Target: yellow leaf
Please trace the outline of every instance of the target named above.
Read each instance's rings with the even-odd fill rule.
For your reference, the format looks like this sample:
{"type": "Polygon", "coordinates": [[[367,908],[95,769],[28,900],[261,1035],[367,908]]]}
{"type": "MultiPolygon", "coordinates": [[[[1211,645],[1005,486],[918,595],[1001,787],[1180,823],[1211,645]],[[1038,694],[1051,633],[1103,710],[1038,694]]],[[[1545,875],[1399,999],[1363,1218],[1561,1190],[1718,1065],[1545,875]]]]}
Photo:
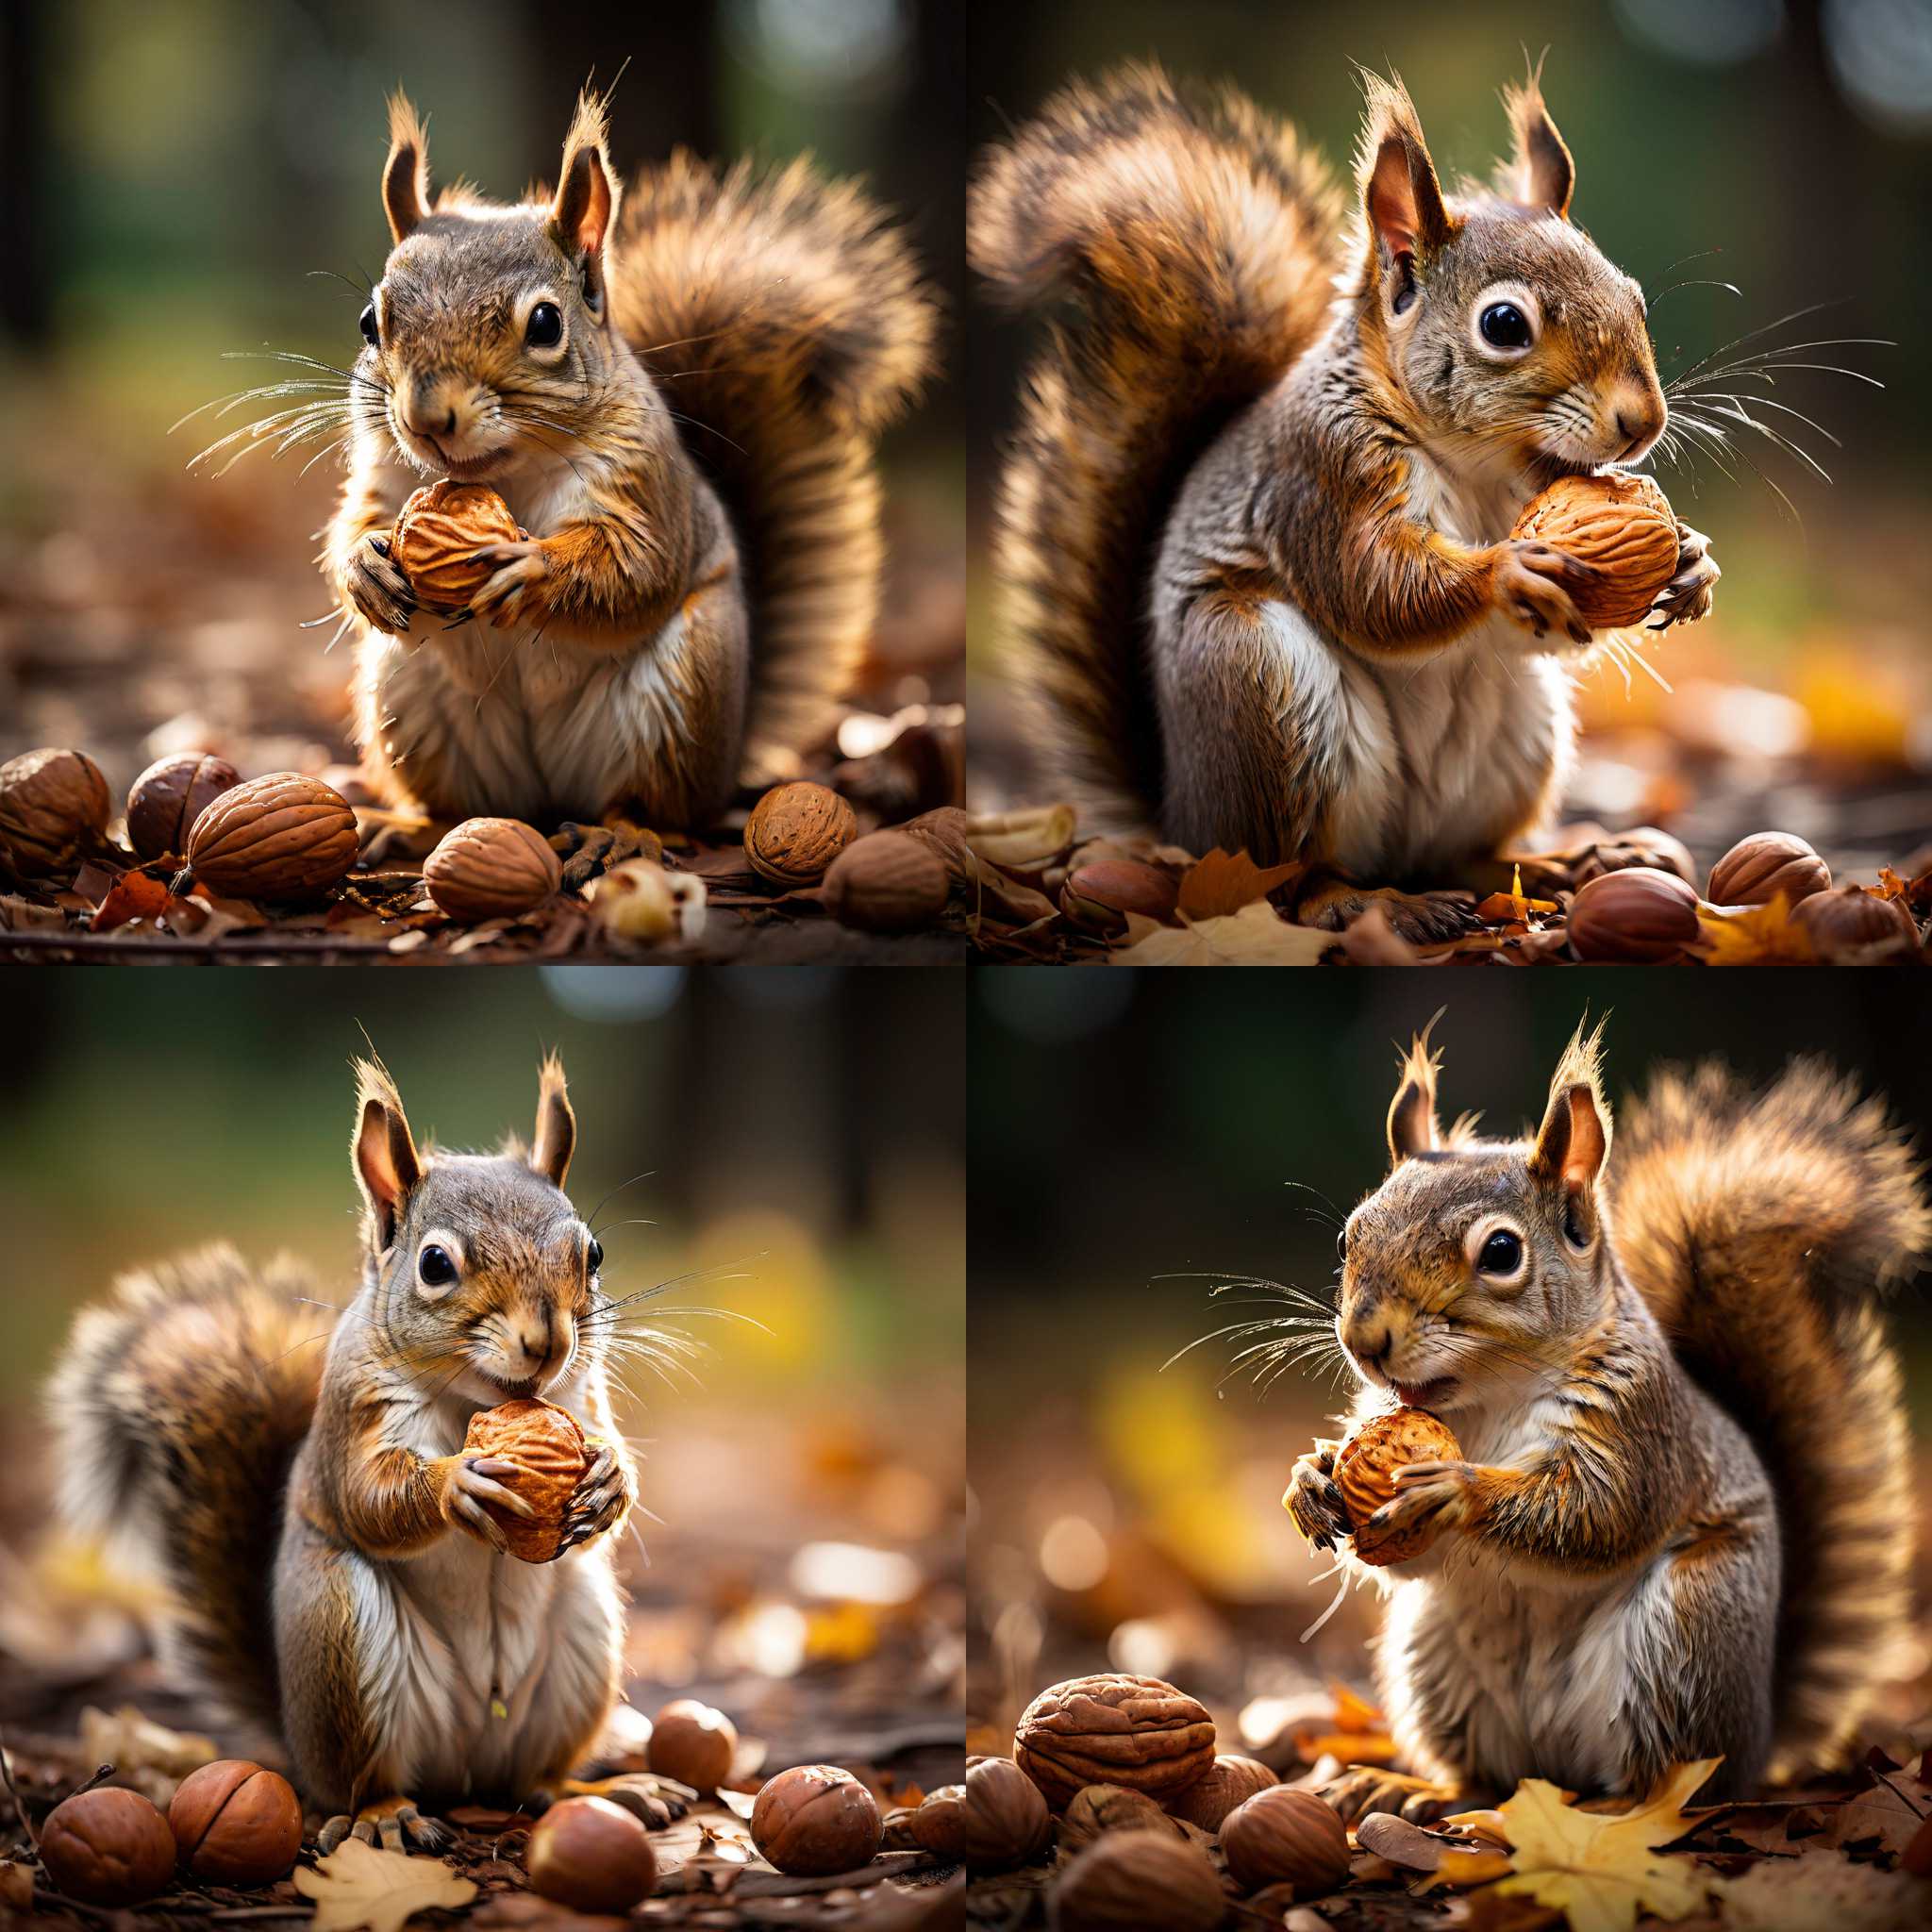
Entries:
{"type": "Polygon", "coordinates": [[[1711,1889],[1709,1877],[1690,1858],[1658,1854],[1653,1848],[1681,1836],[1691,1824],[1682,1816],[1682,1805],[1705,1783],[1721,1759],[1713,1758],[1679,1766],[1641,1804],[1624,1814],[1574,1810],[1567,1793],[1543,1779],[1526,1779],[1500,1808],[1512,1848],[1513,1876],[1498,1881],[1497,1891],[1524,1894],[1563,1912],[1574,1932],[1632,1932],[1641,1909],[1666,1920],[1681,1919],[1700,1909],[1711,1889]]]}
{"type": "Polygon", "coordinates": [[[353,1932],[365,1927],[371,1932],[398,1932],[415,1913],[431,1909],[454,1909],[467,1905],[478,1892],[475,1882],[458,1877],[446,1861],[380,1850],[351,1837],[311,1869],[298,1868],[292,1876],[299,1891],[317,1902],[312,1932],[353,1932]]]}
{"type": "Polygon", "coordinates": [[[92,1706],[82,1707],[79,1725],[83,1756],[97,1763],[110,1763],[123,1774],[154,1770],[177,1779],[215,1759],[218,1746],[208,1737],[176,1732],[149,1719],[138,1707],[125,1704],[110,1714],[92,1706]]]}
{"type": "Polygon", "coordinates": [[[1325,951],[1341,943],[1335,934],[1295,924],[1280,917],[1264,898],[1249,904],[1236,913],[1154,931],[1136,943],[1108,956],[1111,965],[1152,966],[1217,966],[1314,965],[1325,951]]]}
{"type": "Polygon", "coordinates": [[[1815,963],[1819,954],[1809,932],[1790,918],[1790,906],[1782,891],[1768,904],[1738,908],[1699,906],[1697,913],[1702,938],[1698,950],[1712,967],[1815,963]]]}

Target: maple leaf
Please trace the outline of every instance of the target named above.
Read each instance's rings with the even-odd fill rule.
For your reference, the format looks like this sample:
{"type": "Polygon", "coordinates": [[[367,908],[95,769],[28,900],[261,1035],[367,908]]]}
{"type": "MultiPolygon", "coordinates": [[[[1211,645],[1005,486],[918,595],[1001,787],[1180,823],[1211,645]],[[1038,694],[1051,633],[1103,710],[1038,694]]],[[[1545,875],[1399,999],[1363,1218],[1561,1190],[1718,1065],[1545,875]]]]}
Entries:
{"type": "Polygon", "coordinates": [[[1109,964],[1136,966],[1283,966],[1318,964],[1324,952],[1339,943],[1335,935],[1284,921],[1266,900],[1257,900],[1231,915],[1186,923],[1177,928],[1160,927],[1109,957],[1109,964]]]}
{"type": "Polygon", "coordinates": [[[313,1932],[398,1932],[417,1911],[465,1907],[477,1895],[475,1883],[458,1876],[446,1861],[378,1849],[351,1837],[311,1869],[298,1868],[292,1877],[299,1892],[316,1901],[313,1932]]]}
{"type": "Polygon", "coordinates": [[[1568,1794],[1547,1781],[1528,1778],[1500,1808],[1509,1837],[1515,1875],[1497,1881],[1496,1891],[1526,1895],[1563,1911],[1574,1932],[1633,1932],[1640,1907],[1666,1921],[1685,1918],[1705,1904],[1711,1879],[1688,1857],[1659,1854],[1653,1847],[1681,1837],[1690,1824],[1681,1808],[1722,1761],[1712,1758],[1677,1766],[1646,1800],[1624,1813],[1583,1812],[1573,1807],[1568,1794]]]}
{"type": "Polygon", "coordinates": [[[1790,906],[1781,891],[1769,904],[1740,909],[1699,907],[1697,916],[1703,939],[1697,950],[1712,967],[1815,963],[1819,956],[1810,932],[1790,919],[1790,906]]]}
{"type": "Polygon", "coordinates": [[[1232,855],[1218,846],[1191,866],[1180,883],[1177,910],[1188,919],[1197,921],[1230,915],[1259,899],[1306,868],[1296,861],[1265,869],[1257,866],[1245,850],[1232,855]]]}

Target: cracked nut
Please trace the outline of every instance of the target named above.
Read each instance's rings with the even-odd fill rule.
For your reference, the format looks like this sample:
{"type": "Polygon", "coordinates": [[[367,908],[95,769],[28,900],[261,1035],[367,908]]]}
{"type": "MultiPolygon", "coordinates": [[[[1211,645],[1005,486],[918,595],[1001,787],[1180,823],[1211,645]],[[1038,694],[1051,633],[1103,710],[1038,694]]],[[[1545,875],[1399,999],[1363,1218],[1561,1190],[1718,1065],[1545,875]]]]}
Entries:
{"type": "Polygon", "coordinates": [[[764,794],[751,812],[743,835],[743,848],[750,867],[766,880],[788,889],[814,884],[857,836],[857,818],[848,801],[823,785],[800,781],[778,786],[764,794]]]}
{"type": "Polygon", "coordinates": [[[1083,1788],[1069,1803],[1061,1818],[1058,1836],[1062,1849],[1076,1850],[1111,1830],[1156,1830],[1185,1836],[1183,1829],[1155,1800],[1139,1791],[1113,1785],[1095,1785],[1083,1788]]]}
{"type": "Polygon", "coordinates": [[[829,866],[821,888],[822,901],[841,924],[877,934],[906,932],[929,925],[944,910],[950,891],[950,875],[944,862],[924,841],[898,830],[869,833],[845,848],[829,866]]]}
{"type": "Polygon", "coordinates": [[[70,870],[85,849],[96,842],[105,832],[112,806],[106,782],[94,761],[76,751],[47,747],[23,754],[0,764],[0,853],[19,878],[47,878],[70,870]]]}
{"type": "Polygon", "coordinates": [[[472,921],[518,916],[546,902],[560,887],[561,867],[556,852],[532,826],[511,818],[479,817],[459,824],[440,841],[425,862],[423,874],[429,895],[440,910],[452,918],[472,921]]]}
{"type": "Polygon", "coordinates": [[[1319,1898],[1341,1886],[1349,1874],[1348,1836],[1337,1813],[1313,1792],[1278,1786],[1256,1793],[1227,1817],[1221,1830],[1221,1842],[1230,1874],[1246,1890],[1275,1883],[1291,1884],[1297,1899],[1319,1898]]]}
{"type": "Polygon", "coordinates": [[[1831,887],[1831,875],[1826,862],[1806,841],[1791,834],[1772,831],[1753,835],[1736,844],[1710,869],[1707,898],[1718,906],[1767,905],[1782,894],[1790,905],[1831,887]]]}
{"type": "Polygon", "coordinates": [[[1612,872],[1635,868],[1647,868],[1669,872],[1690,883],[1694,883],[1694,861],[1688,848],[1674,836],[1659,828],[1648,825],[1636,827],[1597,840],[1578,856],[1573,873],[1573,883],[1578,888],[1594,878],[1612,872]]]}
{"type": "Polygon", "coordinates": [[[532,1829],[524,1855],[531,1888],[543,1897],[585,1914],[625,1914],[651,1893],[657,1882],[657,1857],[647,1827],[629,1811],[603,1796],[582,1796],[564,1799],[544,1811],[532,1829]]]}
{"type": "Polygon", "coordinates": [[[494,1478],[536,1509],[530,1518],[499,1505],[483,1505],[504,1534],[509,1553],[526,1563],[545,1563],[559,1556],[570,1501],[591,1460],[577,1419],[559,1407],[541,1400],[518,1399],[472,1416],[462,1450],[466,1457],[497,1458],[516,1465],[516,1473],[494,1478]]]}
{"type": "Polygon", "coordinates": [[[445,477],[414,492],[405,504],[391,539],[391,558],[405,575],[418,602],[431,610],[452,615],[466,608],[471,596],[493,575],[498,565],[472,560],[478,550],[498,543],[521,541],[525,536],[500,494],[486,486],[460,484],[445,477]]]}
{"type": "Polygon", "coordinates": [[[1236,1755],[1219,1755],[1208,1772],[1169,1805],[1173,1815],[1209,1833],[1219,1833],[1228,1813],[1257,1792],[1279,1783],[1274,1772],[1255,1758],[1236,1755]]]}
{"type": "Polygon", "coordinates": [[[1008,1757],[978,1757],[969,1763],[965,1784],[963,1853],[970,1870],[978,1873],[1001,1872],[1028,1863],[1042,1855],[1053,1842],[1053,1820],[1046,1802],[1036,1783],[1008,1757]]]}
{"type": "Polygon", "coordinates": [[[303,1837],[303,1809],[289,1780],[251,1760],[217,1760],[194,1770],[178,1787],[166,1814],[181,1861],[194,1876],[230,1886],[266,1885],[286,1876],[294,1864],[303,1837]]]}
{"type": "Polygon", "coordinates": [[[1511,532],[1515,538],[1545,541],[1594,569],[1595,575],[1570,591],[1579,615],[1592,630],[1619,629],[1641,623],[1675,572],[1679,547],[1676,519],[1660,488],[1647,476],[1613,472],[1560,478],[1530,502],[1511,532]]]}
{"type": "Polygon", "coordinates": [[[1580,960],[1598,963],[1663,963],[1675,960],[1700,937],[1695,889],[1673,873],[1645,868],[1633,868],[1607,874],[1581,887],[1571,903],[1566,923],[1567,940],[1580,960]]]}
{"type": "Polygon", "coordinates": [[[309,898],[340,881],[356,862],[358,834],[353,810],[337,792],[318,780],[287,771],[256,778],[223,792],[195,819],[185,856],[195,879],[218,892],[242,898],[278,900],[309,898]]]}
{"type": "Polygon", "coordinates": [[[1164,1833],[1142,1830],[1108,1833],[1079,1853],[1060,1874],[1050,1895],[1049,1916],[1056,1932],[1141,1932],[1158,1925],[1164,1932],[1210,1932],[1221,1924],[1228,1906],[1222,1884],[1206,1854],[1190,1840],[1164,1833]]]}
{"type": "Polygon", "coordinates": [[[587,896],[598,924],[614,937],[652,943],[661,941],[695,941],[702,937],[707,918],[707,890],[704,880],[692,873],[672,872],[653,858],[641,857],[623,861],[588,885],[587,896]]]}
{"type": "Polygon", "coordinates": [[[1451,1429],[1427,1411],[1403,1406],[1374,1418],[1344,1443],[1336,1457],[1335,1475],[1355,1537],[1356,1553],[1363,1562],[1378,1567],[1410,1559],[1434,1541],[1434,1531],[1426,1524],[1364,1541],[1361,1525],[1395,1497],[1395,1472],[1414,1462],[1460,1459],[1461,1449],[1451,1429]]]}
{"type": "Polygon", "coordinates": [[[1791,921],[1804,928],[1825,955],[1863,948],[1900,950],[1917,947],[1917,927],[1901,902],[1882,897],[1850,882],[1838,888],[1807,895],[1791,908],[1791,921]]]}
{"type": "Polygon", "coordinates": [[[1023,1714],[1015,1733],[1014,1761],[1037,1783],[1051,1807],[1061,1810],[1086,1785],[1108,1782],[1163,1800],[1191,1785],[1212,1766],[1216,1733],[1208,1712],[1197,1701],[1159,1679],[1123,1674],[1101,1674],[1067,1681],[1042,1691],[1023,1714]]]}
{"type": "Polygon", "coordinates": [[[49,1878],[59,1892],[92,1905],[119,1907],[142,1903],[167,1890],[174,1881],[178,1848],[167,1821],[150,1800],[132,1790],[106,1786],[76,1793],[55,1807],[41,1829],[40,1854],[49,1878]]]}
{"type": "Polygon", "coordinates": [[[779,1871],[794,1876],[815,1876],[854,1871],[869,1863],[878,1849],[884,1825],[875,1801],[865,1786],[845,1770],[827,1765],[794,1767],[769,1779],[757,1795],[751,1820],[752,1840],[761,1855],[779,1871]]]}
{"type": "Polygon", "coordinates": [[[190,834],[201,812],[217,798],[241,783],[241,774],[230,761],[210,754],[184,754],[158,759],[138,777],[127,797],[126,820],[129,841],[142,858],[150,861],[184,853],[190,834]]]}
{"type": "Polygon", "coordinates": [[[721,1711],[691,1698],[669,1701],[656,1716],[648,1747],[649,1769],[710,1797],[728,1776],[738,1747],[738,1734],[731,1721],[721,1711]]]}

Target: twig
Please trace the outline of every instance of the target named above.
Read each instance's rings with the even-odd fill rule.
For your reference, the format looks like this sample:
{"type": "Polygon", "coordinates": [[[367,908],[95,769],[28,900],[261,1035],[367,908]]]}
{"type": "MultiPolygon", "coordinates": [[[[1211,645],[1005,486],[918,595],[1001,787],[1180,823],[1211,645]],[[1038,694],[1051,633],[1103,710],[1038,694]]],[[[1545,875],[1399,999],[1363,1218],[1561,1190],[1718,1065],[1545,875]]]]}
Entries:
{"type": "Polygon", "coordinates": [[[7,1790],[22,1826],[38,1857],[39,1849],[39,1838],[20,1798],[13,1781],[10,1765],[6,1748],[4,1729],[0,1729],[0,1778],[4,1778],[7,1790]]]}

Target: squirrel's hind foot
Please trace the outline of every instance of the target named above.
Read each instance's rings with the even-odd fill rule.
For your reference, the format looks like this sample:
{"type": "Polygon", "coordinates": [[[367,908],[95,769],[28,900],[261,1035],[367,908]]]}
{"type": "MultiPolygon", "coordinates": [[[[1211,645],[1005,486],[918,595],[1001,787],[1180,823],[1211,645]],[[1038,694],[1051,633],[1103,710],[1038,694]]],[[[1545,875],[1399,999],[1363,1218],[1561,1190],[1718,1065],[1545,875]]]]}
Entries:
{"type": "Polygon", "coordinates": [[[1473,1807],[1475,1802],[1464,1787],[1405,1774],[1385,1768],[1357,1765],[1322,1789],[1320,1795],[1339,1814],[1344,1825],[1354,1827],[1363,1817],[1379,1812],[1392,1813],[1417,1824],[1429,1824],[1452,1813],[1473,1807]]]}
{"type": "Polygon", "coordinates": [[[650,1829],[663,1829],[687,1812],[690,1794],[686,1787],[647,1773],[629,1773],[606,1777],[584,1779],[561,1777],[544,1781],[523,1800],[523,1808],[536,1816],[567,1797],[600,1796],[631,1812],[650,1829]]]}
{"type": "Polygon", "coordinates": [[[566,821],[547,841],[562,862],[562,889],[575,892],[621,862],[639,857],[661,860],[663,846],[656,832],[619,810],[612,810],[597,825],[566,821]]]}
{"type": "Polygon", "coordinates": [[[352,1819],[345,1813],[329,1818],[318,1835],[319,1850],[327,1857],[349,1836],[384,1850],[437,1855],[455,1845],[457,1833],[440,1821],[423,1816],[414,1802],[403,1796],[391,1796],[361,1807],[352,1819]]]}
{"type": "Polygon", "coordinates": [[[1413,944],[1425,945],[1454,941],[1475,926],[1473,896],[1463,891],[1404,892],[1392,888],[1365,888],[1337,876],[1306,888],[1297,899],[1294,914],[1297,924],[1341,933],[1374,906],[1379,906],[1395,935],[1413,944]]]}

